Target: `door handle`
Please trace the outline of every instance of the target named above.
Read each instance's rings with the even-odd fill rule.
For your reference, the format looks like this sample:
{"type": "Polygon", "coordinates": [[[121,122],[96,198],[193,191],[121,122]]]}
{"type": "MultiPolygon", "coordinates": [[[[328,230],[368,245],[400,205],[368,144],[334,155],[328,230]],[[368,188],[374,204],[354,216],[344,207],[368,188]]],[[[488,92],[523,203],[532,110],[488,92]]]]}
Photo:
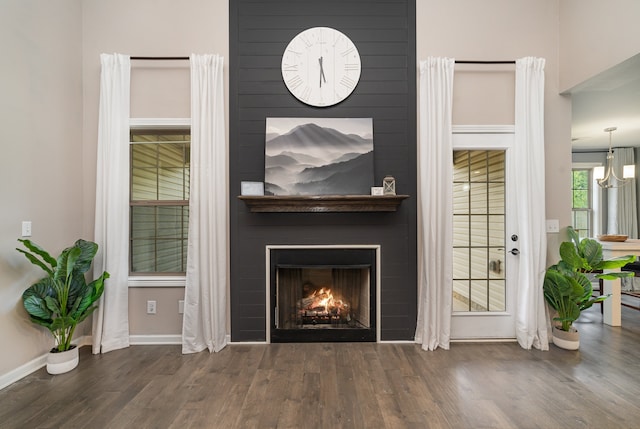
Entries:
{"type": "Polygon", "coordinates": [[[515,248],[514,248],[509,251],[509,253],[510,253],[514,255],[519,255],[519,249],[515,248]]]}

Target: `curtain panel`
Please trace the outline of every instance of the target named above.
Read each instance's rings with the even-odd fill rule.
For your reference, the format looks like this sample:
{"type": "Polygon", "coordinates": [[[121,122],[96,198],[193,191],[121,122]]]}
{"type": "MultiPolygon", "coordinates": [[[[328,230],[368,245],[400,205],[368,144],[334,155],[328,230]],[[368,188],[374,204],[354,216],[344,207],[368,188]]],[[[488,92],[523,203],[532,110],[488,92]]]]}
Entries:
{"type": "Polygon", "coordinates": [[[544,133],[544,72],[545,60],[541,58],[527,57],[516,60],[515,129],[514,168],[518,173],[515,178],[515,187],[519,190],[516,204],[517,229],[519,237],[519,272],[517,281],[516,312],[516,337],[521,347],[526,349],[535,348],[548,351],[548,320],[542,289],[546,267],[546,239],[544,133]]]}
{"type": "Polygon", "coordinates": [[[95,221],[94,239],[99,247],[94,262],[94,272],[108,271],[110,275],[99,303],[99,307],[93,314],[93,354],[129,347],[128,299],[129,211],[129,131],[130,99],[130,57],[122,54],[101,54],[101,68],[97,159],[95,221]]]}
{"type": "Polygon", "coordinates": [[[452,110],[453,91],[454,59],[429,57],[426,61],[420,62],[419,79],[419,108],[418,173],[418,315],[415,340],[425,350],[434,350],[439,347],[449,350],[452,304],[453,266],[453,181],[452,110]]]}
{"type": "Polygon", "coordinates": [[[206,349],[217,352],[226,347],[227,291],[227,262],[228,258],[227,229],[227,180],[223,77],[223,57],[216,55],[194,55],[190,56],[191,78],[191,145],[189,223],[184,315],[183,314],[182,353],[195,353],[206,349]]]}
{"type": "MultiPolygon", "coordinates": [[[[638,238],[637,208],[636,201],[636,181],[632,179],[629,183],[621,187],[608,189],[608,224],[607,233],[627,235],[631,238],[638,238]]],[[[613,168],[618,176],[622,178],[623,165],[635,165],[634,148],[615,148],[613,163],[613,168]]]]}

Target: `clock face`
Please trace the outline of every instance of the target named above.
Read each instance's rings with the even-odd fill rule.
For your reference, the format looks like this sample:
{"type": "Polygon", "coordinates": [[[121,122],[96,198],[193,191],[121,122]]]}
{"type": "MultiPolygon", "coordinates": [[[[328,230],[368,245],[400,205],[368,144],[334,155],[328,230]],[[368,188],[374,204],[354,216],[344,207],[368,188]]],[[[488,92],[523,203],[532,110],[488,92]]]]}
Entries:
{"type": "Polygon", "coordinates": [[[349,38],[339,31],[328,27],[314,27],[303,31],[293,38],[286,48],[282,58],[282,75],[286,86],[295,97],[307,104],[319,107],[325,107],[334,105],[342,101],[352,93],[359,81],[361,70],[361,62],[357,48],[349,38]]]}

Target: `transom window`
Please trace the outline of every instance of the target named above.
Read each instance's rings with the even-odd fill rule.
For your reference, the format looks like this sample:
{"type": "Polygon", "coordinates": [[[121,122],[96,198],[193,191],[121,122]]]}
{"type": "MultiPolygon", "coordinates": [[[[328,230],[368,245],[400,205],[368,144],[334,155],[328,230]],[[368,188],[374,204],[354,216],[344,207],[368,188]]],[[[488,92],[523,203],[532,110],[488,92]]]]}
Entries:
{"type": "Polygon", "coordinates": [[[130,136],[131,176],[130,189],[130,274],[184,274],[186,265],[188,227],[190,136],[190,130],[132,130],[130,136]]]}

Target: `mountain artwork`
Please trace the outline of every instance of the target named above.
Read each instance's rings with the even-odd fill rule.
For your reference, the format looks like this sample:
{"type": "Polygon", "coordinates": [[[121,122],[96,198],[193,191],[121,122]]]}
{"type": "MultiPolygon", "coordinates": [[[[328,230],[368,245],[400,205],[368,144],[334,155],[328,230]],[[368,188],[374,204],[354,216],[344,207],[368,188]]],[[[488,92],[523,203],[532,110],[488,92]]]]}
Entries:
{"type": "Polygon", "coordinates": [[[266,118],[265,166],[265,195],[369,195],[374,179],[373,138],[372,118],[266,118]]]}

